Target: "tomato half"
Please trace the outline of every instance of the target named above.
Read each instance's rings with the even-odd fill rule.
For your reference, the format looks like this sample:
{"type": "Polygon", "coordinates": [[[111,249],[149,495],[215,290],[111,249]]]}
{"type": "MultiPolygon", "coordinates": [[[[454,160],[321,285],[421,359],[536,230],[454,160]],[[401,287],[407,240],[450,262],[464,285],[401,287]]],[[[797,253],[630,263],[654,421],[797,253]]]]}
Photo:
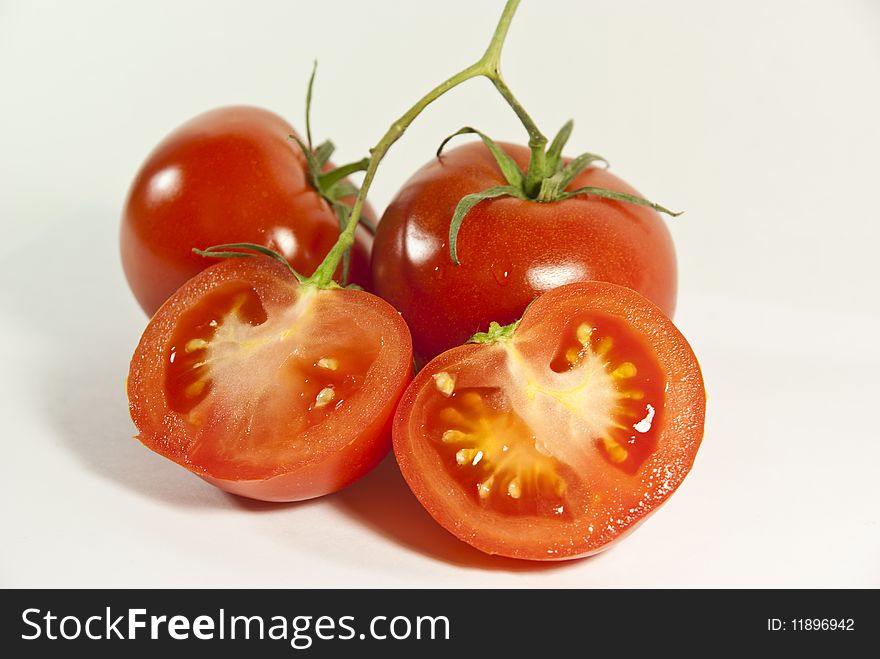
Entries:
{"type": "MultiPolygon", "coordinates": [[[[526,307],[538,294],[568,283],[591,280],[607,281],[635,289],[673,316],[677,290],[677,268],[673,244],[668,229],[659,214],[650,208],[589,195],[548,203],[505,197],[482,201],[470,210],[459,230],[457,247],[460,265],[456,266],[450,258],[448,234],[455,207],[464,196],[507,184],[497,163],[481,141],[460,146],[427,163],[403,186],[384,213],[376,233],[372,256],[374,290],[400,310],[411,329],[417,359],[422,363],[451,348],[467,341],[475,332],[484,331],[492,320],[506,325],[520,317],[526,307]]],[[[629,185],[603,169],[588,166],[566,189],[590,186],[638,195],[629,185]]],[[[528,165],[529,150],[521,145],[499,144],[523,169],[528,165]]]]}
{"type": "Polygon", "coordinates": [[[152,318],[132,358],[127,386],[131,415],[143,444],[226,491],[261,500],[288,501],[312,498],[340,489],[371,469],[389,451],[392,413],[412,373],[411,341],[406,325],[394,309],[373,294],[351,289],[320,289],[299,284],[282,263],[263,257],[224,260],[199,274],[176,292],[152,318]]]}
{"type": "MultiPolygon", "coordinates": [[[[218,108],[193,118],[168,135],[147,158],[138,173],[128,194],[121,225],[121,252],[125,275],[140,305],[150,316],[182,284],[212,263],[192,253],[193,247],[202,249],[219,244],[248,242],[263,245],[283,255],[299,273],[310,276],[339,237],[339,222],[333,209],[311,185],[305,158],[298,145],[289,137],[295,130],[277,114],[256,107],[237,106],[218,108]]],[[[370,289],[369,255],[372,238],[368,230],[359,225],[352,250],[350,281],[370,289]]],[[[372,209],[365,207],[364,216],[374,219],[372,209]]]]}
{"type": "Polygon", "coordinates": [[[702,438],[706,398],[699,364],[685,339],[660,309],[630,289],[602,282],[569,284],[543,295],[531,306],[512,335],[484,344],[467,344],[446,352],[429,363],[417,376],[400,400],[393,431],[394,449],[404,477],[423,506],[445,529],[484,552],[522,559],[551,560],[579,557],[599,552],[629,532],[673,493],[690,469],[702,438]]]}

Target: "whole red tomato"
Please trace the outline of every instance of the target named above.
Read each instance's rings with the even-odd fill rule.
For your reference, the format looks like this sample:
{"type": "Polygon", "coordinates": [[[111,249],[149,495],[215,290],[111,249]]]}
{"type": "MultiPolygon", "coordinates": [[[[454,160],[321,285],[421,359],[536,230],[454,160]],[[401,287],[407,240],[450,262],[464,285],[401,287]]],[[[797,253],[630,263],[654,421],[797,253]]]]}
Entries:
{"type": "MultiPolygon", "coordinates": [[[[374,290],[400,311],[412,331],[415,355],[421,363],[463,342],[494,320],[506,325],[520,317],[528,304],[540,293],[572,282],[599,280],[626,286],[641,293],[671,316],[676,302],[676,259],[670,233],[657,211],[644,206],[587,195],[546,203],[506,196],[482,201],[472,208],[461,225],[457,243],[460,266],[451,261],[448,236],[454,209],[464,196],[507,184],[498,164],[482,141],[459,146],[423,166],[401,189],[383,215],[373,244],[372,269],[374,290]]],[[[589,186],[638,195],[629,185],[603,169],[590,166],[572,180],[566,191],[589,186]]],[[[525,171],[531,153],[523,146],[498,144],[525,171]]]]}
{"type": "MultiPolygon", "coordinates": [[[[193,118],[168,135],[150,154],[137,175],[130,190],[122,218],[121,251],[125,275],[139,303],[150,316],[181,285],[213,262],[192,253],[192,249],[227,243],[258,243],[282,254],[297,271],[310,276],[339,236],[339,221],[332,207],[312,185],[306,160],[299,146],[289,137],[295,131],[282,117],[261,108],[240,106],[215,109],[193,118]]],[[[371,236],[367,229],[359,226],[351,259],[350,281],[370,288],[369,255],[371,236]]],[[[367,207],[364,214],[372,220],[373,212],[367,207]]]]}

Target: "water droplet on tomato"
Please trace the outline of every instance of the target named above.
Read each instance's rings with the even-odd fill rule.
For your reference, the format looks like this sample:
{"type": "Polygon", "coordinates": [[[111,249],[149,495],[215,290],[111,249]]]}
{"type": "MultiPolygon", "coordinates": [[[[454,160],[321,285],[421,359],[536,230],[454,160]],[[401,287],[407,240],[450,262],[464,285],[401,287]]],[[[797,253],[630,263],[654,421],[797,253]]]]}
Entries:
{"type": "Polygon", "coordinates": [[[512,265],[501,262],[499,263],[493,263],[490,269],[496,281],[500,286],[505,286],[509,281],[512,265]]]}

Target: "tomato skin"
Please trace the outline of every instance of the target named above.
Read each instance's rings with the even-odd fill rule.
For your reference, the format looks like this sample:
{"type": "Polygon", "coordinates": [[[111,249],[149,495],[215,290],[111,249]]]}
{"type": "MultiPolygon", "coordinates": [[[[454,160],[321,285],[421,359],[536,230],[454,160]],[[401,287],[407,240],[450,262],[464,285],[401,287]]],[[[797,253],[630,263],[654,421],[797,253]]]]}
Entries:
{"type": "MultiPolygon", "coordinates": [[[[336,213],[310,185],[305,158],[297,144],[288,137],[296,131],[280,116],[258,107],[232,106],[207,111],[178,127],[153,150],[141,167],[129,191],[122,218],[120,242],[123,267],[133,293],[149,316],[181,285],[213,262],[191,252],[193,247],[203,249],[217,244],[247,242],[262,244],[282,254],[300,273],[310,276],[340,235],[336,213]]],[[[352,252],[351,281],[370,289],[369,254],[372,239],[367,229],[359,226],[352,252]]],[[[372,210],[365,206],[365,217],[374,218],[372,210]]]]}
{"type": "Polygon", "coordinates": [[[437,374],[449,372],[467,374],[471,385],[488,386],[503,379],[505,351],[496,344],[468,344],[454,348],[433,359],[416,376],[404,394],[396,412],[393,430],[394,452],[404,478],[419,501],[441,526],[463,541],[488,554],[528,560],[560,560],[583,557],[603,551],[625,537],[669,498],[690,470],[702,439],[705,414],[705,392],[700,367],[686,340],[658,307],[628,288],[600,282],[569,284],[541,295],[527,311],[513,339],[524,358],[534,364],[543,364],[546,354],[571,318],[597,312],[613,317],[634,330],[631,338],[647,358],[656,359],[665,380],[665,404],[656,448],[640,466],[636,473],[618,477],[606,503],[595,512],[576,512],[574,518],[564,523],[537,517],[507,518],[474,502],[460,482],[450,475],[436,449],[437,443],[425,434],[431,425],[426,401],[435,387],[437,374]]]}
{"type": "MultiPolygon", "coordinates": [[[[547,290],[576,281],[599,280],[627,286],[649,298],[670,317],[674,311],[677,287],[676,257],[670,234],[660,215],[650,208],[590,196],[543,204],[506,197],[483,201],[470,210],[461,227],[457,245],[460,266],[454,266],[449,255],[448,232],[455,207],[464,196],[506,183],[497,164],[481,141],[454,148],[423,166],[400,190],[383,215],[375,237],[372,258],[374,290],[400,310],[412,331],[417,360],[423,363],[438,354],[468,340],[476,331],[485,331],[490,320],[505,324],[515,321],[534,298],[547,290]]],[[[633,194],[639,193],[606,170],[590,167],[572,181],[567,189],[592,186],[633,194]]],[[[501,147],[524,169],[530,154],[526,147],[501,143],[501,147]]]]}
{"type": "MultiPolygon", "coordinates": [[[[222,431],[200,435],[169,400],[168,367],[174,334],[183,316],[230,282],[251,286],[271,319],[291,307],[303,289],[281,263],[264,257],[222,260],[190,280],[165,302],[150,321],[132,358],[127,386],[131,417],[140,431],[138,438],[144,445],[184,467],[219,488],[238,495],[266,501],[295,501],[316,497],[341,489],[372,469],[390,451],[390,426],[396,405],[412,374],[412,350],[408,329],[399,314],[378,296],[352,289],[319,290],[315,295],[315,317],[323,324],[318,336],[334,328],[326,324],[342,319],[366,329],[381,348],[360,389],[315,430],[310,429],[307,448],[264,453],[248,463],[235,461],[239,457],[236,446],[269,434],[288,419],[255,417],[248,425],[247,437],[224,437],[222,431]],[[196,454],[204,442],[231,445],[229,461],[222,460],[222,451],[212,452],[210,459],[196,459],[196,454]]],[[[241,369],[259,370],[260,366],[247,357],[241,361],[241,369]]],[[[288,358],[282,355],[278,364],[282,367],[288,358]]]]}

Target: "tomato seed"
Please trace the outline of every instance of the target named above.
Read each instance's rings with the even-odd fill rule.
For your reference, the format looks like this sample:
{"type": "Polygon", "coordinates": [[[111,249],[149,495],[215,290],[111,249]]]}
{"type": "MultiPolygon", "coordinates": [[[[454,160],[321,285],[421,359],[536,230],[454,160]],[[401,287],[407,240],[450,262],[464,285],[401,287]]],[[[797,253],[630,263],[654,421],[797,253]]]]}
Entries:
{"type": "Polygon", "coordinates": [[[331,358],[322,358],[317,362],[317,366],[324,369],[332,371],[337,371],[339,363],[337,359],[331,358]]]}
{"type": "Polygon", "coordinates": [[[332,387],[327,386],[320,390],[316,397],[315,408],[323,408],[335,399],[335,392],[332,387]]]}
{"type": "Polygon", "coordinates": [[[435,382],[436,387],[440,393],[449,398],[453,394],[455,386],[455,376],[447,372],[443,371],[435,374],[432,376],[435,382]]]}

